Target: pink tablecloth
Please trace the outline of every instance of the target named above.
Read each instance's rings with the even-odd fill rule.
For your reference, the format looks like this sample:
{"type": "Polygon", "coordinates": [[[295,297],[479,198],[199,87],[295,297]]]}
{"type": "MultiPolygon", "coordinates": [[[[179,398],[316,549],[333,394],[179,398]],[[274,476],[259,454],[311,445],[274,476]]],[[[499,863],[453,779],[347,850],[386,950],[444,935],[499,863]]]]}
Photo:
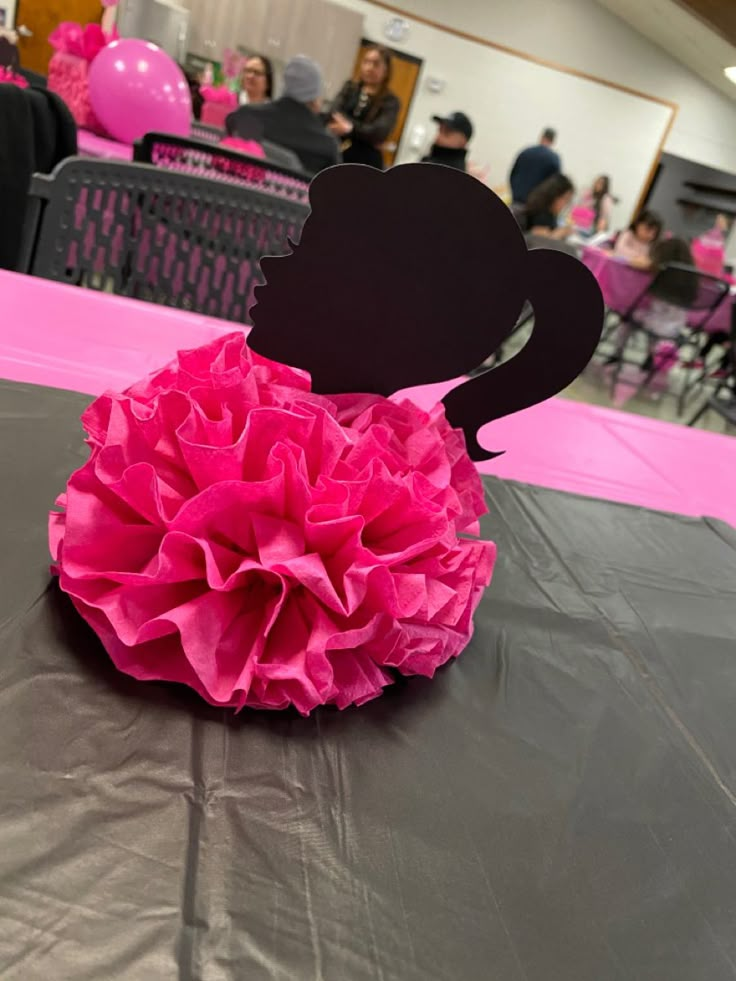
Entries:
{"type": "Polygon", "coordinates": [[[121,143],[110,139],[101,137],[87,130],[79,129],[77,135],[79,155],[105,159],[131,161],[133,157],[133,145],[121,143]]]}
{"type": "MultiPolygon", "coordinates": [[[[651,273],[635,267],[609,253],[597,248],[585,247],[582,253],[582,260],[593,273],[599,284],[607,307],[619,313],[626,312],[644,291],[653,278],[651,273]]],[[[730,332],[731,309],[734,297],[732,293],[717,309],[706,325],[707,331],[719,331],[730,332]]]]}
{"type": "MultiPolygon", "coordinates": [[[[494,450],[506,450],[505,455],[479,467],[483,472],[566,491],[689,515],[713,515],[736,525],[736,439],[562,399],[553,399],[526,411],[493,423],[481,430],[481,442],[494,450]]],[[[3,313],[0,334],[0,377],[96,394],[110,387],[121,388],[169,360],[177,349],[196,346],[239,326],[175,310],[0,271],[0,301],[3,313]]],[[[411,398],[429,408],[453,383],[411,389],[411,398]]]]}

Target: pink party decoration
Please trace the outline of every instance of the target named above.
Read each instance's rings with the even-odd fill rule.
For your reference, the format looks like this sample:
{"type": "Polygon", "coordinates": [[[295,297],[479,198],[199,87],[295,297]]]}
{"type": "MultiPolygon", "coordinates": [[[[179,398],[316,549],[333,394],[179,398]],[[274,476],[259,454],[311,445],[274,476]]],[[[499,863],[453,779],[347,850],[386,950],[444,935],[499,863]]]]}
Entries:
{"type": "Polygon", "coordinates": [[[224,86],[214,86],[204,85],[199,88],[204,101],[201,110],[201,121],[205,124],[224,129],[227,116],[238,106],[238,99],[236,93],[224,86]]]}
{"type": "Polygon", "coordinates": [[[126,37],[116,41],[104,48],[95,59],[90,69],[89,80],[90,99],[95,112],[111,136],[122,143],[131,143],[148,132],[159,131],[180,135],[188,135],[191,128],[191,95],[185,76],[178,66],[163,50],[153,43],[126,37]]]}
{"type": "Polygon", "coordinates": [[[691,247],[691,251],[695,265],[704,272],[717,276],[721,275],[726,259],[724,237],[717,237],[709,233],[693,240],[691,247]]]}
{"type": "Polygon", "coordinates": [[[230,108],[235,108],[238,104],[237,94],[225,86],[216,86],[202,85],[200,88],[200,93],[202,97],[206,102],[210,102],[226,106],[230,108]]]}
{"type": "Polygon", "coordinates": [[[595,220],[595,210],[589,206],[580,205],[572,209],[571,218],[573,225],[580,229],[587,231],[592,230],[595,220]]]}
{"type": "Polygon", "coordinates": [[[305,373],[271,362],[250,351],[239,332],[178,356],[170,365],[120,394],[101,395],[82,416],[92,453],[86,464],[73,474],[50,519],[50,542],[61,587],[98,635],[117,667],[139,679],[187,683],[214,705],[282,709],[292,704],[304,715],[325,702],[344,708],[376,697],[397,673],[429,676],[463,649],[472,633],[472,615],[492,572],[496,546],[472,537],[485,507],[481,482],[467,453],[462,433],[449,427],[440,404],[429,411],[377,395],[316,395],[305,373]]]}
{"type": "Polygon", "coordinates": [[[231,79],[239,78],[247,61],[246,57],[230,48],[226,48],[223,54],[222,69],[226,78],[231,79]]]}
{"type": "MultiPolygon", "coordinates": [[[[261,144],[253,140],[245,140],[241,138],[233,136],[226,136],[221,140],[219,145],[226,148],[231,149],[250,156],[265,159],[265,152],[261,144]]],[[[265,171],[259,168],[253,168],[253,170],[265,175],[265,171]]],[[[226,170],[228,168],[222,167],[226,170]]]]}
{"type": "Polygon", "coordinates": [[[93,23],[85,26],[72,22],[61,22],[49,36],[49,43],[56,50],[49,63],[48,78],[48,87],[65,101],[79,127],[103,135],[105,131],[92,108],[89,92],[89,76],[90,64],[104,47],[119,38],[115,26],[110,32],[103,31],[100,25],[93,23]]]}
{"type": "Polygon", "coordinates": [[[113,27],[112,32],[104,32],[100,24],[92,23],[83,26],[75,22],[62,22],[49,34],[49,42],[55,51],[82,58],[90,64],[103,48],[118,39],[117,28],[113,27]]]}

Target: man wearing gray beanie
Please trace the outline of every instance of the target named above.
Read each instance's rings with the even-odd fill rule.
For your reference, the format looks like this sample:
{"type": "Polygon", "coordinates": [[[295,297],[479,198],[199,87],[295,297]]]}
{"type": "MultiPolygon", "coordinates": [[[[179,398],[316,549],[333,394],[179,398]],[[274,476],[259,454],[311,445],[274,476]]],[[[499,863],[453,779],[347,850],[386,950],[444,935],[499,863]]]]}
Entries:
{"type": "Polygon", "coordinates": [[[274,102],[243,106],[229,115],[226,121],[228,134],[246,139],[262,139],[292,150],[298,157],[305,172],[310,176],[340,161],[337,139],[326,130],[319,115],[323,85],[322,75],[319,65],[305,55],[297,55],[286,64],[283,77],[283,95],[274,102]]]}

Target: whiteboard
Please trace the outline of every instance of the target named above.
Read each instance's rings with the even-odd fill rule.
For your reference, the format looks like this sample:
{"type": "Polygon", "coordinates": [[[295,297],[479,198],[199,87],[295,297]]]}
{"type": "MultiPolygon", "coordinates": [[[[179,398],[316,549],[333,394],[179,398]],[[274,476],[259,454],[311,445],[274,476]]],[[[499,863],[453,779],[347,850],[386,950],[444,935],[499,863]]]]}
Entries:
{"type": "MultiPolygon", "coordinates": [[[[435,129],[430,117],[458,110],[468,113],[476,130],[469,149],[472,163],[489,166],[488,185],[495,187],[506,184],[512,161],[521,149],[536,142],[542,129],[549,125],[559,132],[556,147],[562,158],[563,171],[572,179],[578,192],[588,188],[599,173],[611,176],[613,193],[620,200],[613,213],[616,227],[627,224],[644,188],[674,110],[670,106],[559,70],[540,65],[519,56],[500,51],[407,18],[409,36],[401,48],[424,62],[402,141],[397,163],[419,159],[430,143],[435,129]],[[423,127],[427,133],[421,149],[411,149],[410,138],[415,127],[423,127]],[[440,94],[430,92],[425,81],[430,77],[445,83],[440,94]]],[[[365,37],[381,41],[390,13],[364,0],[342,0],[344,5],[363,13],[365,37]]],[[[553,38],[549,46],[553,58],[553,38]]]]}

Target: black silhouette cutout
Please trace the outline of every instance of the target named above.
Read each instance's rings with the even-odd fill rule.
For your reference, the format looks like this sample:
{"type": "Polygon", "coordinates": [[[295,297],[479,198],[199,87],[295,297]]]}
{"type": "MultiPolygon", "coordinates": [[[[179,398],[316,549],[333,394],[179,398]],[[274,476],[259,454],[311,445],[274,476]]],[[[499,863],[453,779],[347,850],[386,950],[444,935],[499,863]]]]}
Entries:
{"type": "Polygon", "coordinates": [[[548,398],[569,384],[587,364],[601,336],[603,301],[594,276],[574,257],[545,249],[529,251],[512,213],[494,193],[470,175],[432,164],[408,164],[383,173],[362,165],[344,165],[324,171],[313,180],[310,190],[311,211],[292,255],[261,260],[266,285],[257,287],[249,345],[263,356],[310,371],[315,392],[371,392],[387,395],[404,388],[447,380],[472,370],[500,346],[513,329],[526,299],[532,303],[536,323],[529,342],[515,358],[454,388],[444,399],[449,422],[464,430],[470,456],[477,461],[495,456],[479,445],[476,432],[483,424],[548,398]]]}

